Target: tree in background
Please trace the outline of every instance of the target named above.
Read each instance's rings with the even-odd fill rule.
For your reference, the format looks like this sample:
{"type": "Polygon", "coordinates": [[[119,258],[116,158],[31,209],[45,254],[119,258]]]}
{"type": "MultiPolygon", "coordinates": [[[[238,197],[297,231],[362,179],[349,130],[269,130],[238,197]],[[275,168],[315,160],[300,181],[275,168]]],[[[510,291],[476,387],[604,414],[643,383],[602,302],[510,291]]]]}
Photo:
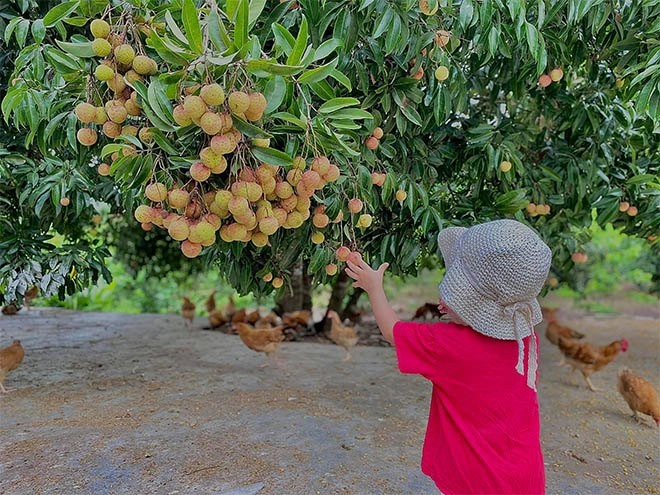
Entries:
{"type": "Polygon", "coordinates": [[[375,264],[388,260],[395,274],[412,274],[435,258],[435,235],[447,224],[463,225],[510,216],[535,226],[554,251],[551,281],[571,281],[571,266],[585,261],[580,248],[588,241],[593,209],[599,224],[611,224],[658,244],[658,132],[660,92],[660,6],[651,2],[620,5],[576,1],[539,2],[463,1],[453,4],[431,0],[392,2],[383,0],[275,2],[232,0],[223,3],[186,1],[168,7],[155,2],[64,1],[40,17],[14,17],[6,26],[4,39],[21,48],[1,107],[6,122],[22,132],[22,148],[12,144],[0,157],[1,239],[0,286],[6,300],[20,299],[25,287],[37,282],[46,294],[92,284],[103,270],[104,243],[88,233],[95,222],[120,224],[132,258],[153,266],[179,265],[184,255],[218,267],[238,291],[260,293],[334,282],[333,307],[341,307],[348,287],[340,264],[355,251],[375,264]],[[79,251],[62,272],[43,264],[54,234],[79,251]]]}

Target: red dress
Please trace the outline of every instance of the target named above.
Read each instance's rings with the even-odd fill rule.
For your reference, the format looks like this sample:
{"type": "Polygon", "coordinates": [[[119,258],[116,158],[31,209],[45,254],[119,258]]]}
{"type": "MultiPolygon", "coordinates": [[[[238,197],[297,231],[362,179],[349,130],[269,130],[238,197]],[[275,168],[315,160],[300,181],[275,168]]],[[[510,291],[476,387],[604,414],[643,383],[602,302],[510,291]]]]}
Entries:
{"type": "MultiPolygon", "coordinates": [[[[433,388],[428,423],[422,454],[422,471],[432,478],[444,495],[473,494],[545,494],[545,474],[540,439],[540,425],[537,393],[527,386],[525,377],[515,371],[518,355],[517,341],[498,340],[481,334],[465,326],[449,323],[431,323],[397,322],[394,327],[394,341],[400,372],[421,374],[433,383],[433,388]]],[[[526,360],[529,354],[529,336],[524,340],[526,360]]]]}

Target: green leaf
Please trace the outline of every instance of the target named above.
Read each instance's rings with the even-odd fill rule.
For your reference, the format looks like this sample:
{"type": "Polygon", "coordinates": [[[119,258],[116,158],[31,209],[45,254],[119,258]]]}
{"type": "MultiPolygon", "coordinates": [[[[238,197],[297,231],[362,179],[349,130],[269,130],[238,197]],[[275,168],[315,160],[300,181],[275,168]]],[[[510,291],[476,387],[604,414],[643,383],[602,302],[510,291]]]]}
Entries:
{"type": "Polygon", "coordinates": [[[352,85],[350,79],[341,72],[339,70],[335,69],[330,73],[330,77],[334,79],[345,87],[349,92],[352,91],[352,85]]]}
{"type": "Polygon", "coordinates": [[[202,35],[198,17],[198,10],[193,0],[183,0],[182,11],[182,21],[186,34],[187,39],[190,47],[195,53],[200,54],[202,53],[202,35]]]}
{"type": "Polygon", "coordinates": [[[294,160],[287,154],[281,151],[271,148],[266,148],[254,146],[251,147],[251,151],[258,160],[270,164],[285,167],[290,167],[294,160]]]}
{"type": "Polygon", "coordinates": [[[239,50],[244,47],[248,40],[249,18],[249,6],[247,0],[240,0],[236,12],[234,38],[234,43],[239,50]]]}
{"type": "Polygon", "coordinates": [[[76,0],[62,3],[54,7],[44,16],[43,21],[44,25],[46,28],[54,26],[58,22],[73,12],[77,9],[80,1],[76,0]]]}
{"type": "Polygon", "coordinates": [[[337,63],[337,59],[335,59],[330,62],[317,68],[306,71],[298,78],[298,82],[302,84],[309,84],[321,81],[327,78],[332,72],[336,67],[337,63]]]}
{"type": "Polygon", "coordinates": [[[217,50],[222,52],[231,46],[232,43],[229,37],[225,27],[217,11],[217,8],[214,2],[212,9],[207,18],[207,25],[209,38],[217,50]]]}
{"type": "Polygon", "coordinates": [[[273,136],[261,128],[251,124],[240,118],[235,115],[232,115],[232,118],[234,126],[237,129],[242,133],[252,138],[272,138],[273,136]]]}
{"type": "Polygon", "coordinates": [[[328,118],[333,119],[347,119],[351,120],[364,119],[372,119],[373,117],[370,113],[364,110],[355,108],[347,108],[340,110],[336,111],[328,115],[328,118]]]}
{"type": "Polygon", "coordinates": [[[404,116],[410,121],[418,126],[422,126],[422,119],[418,112],[414,107],[407,105],[402,105],[400,108],[404,116]]]}
{"type": "Polygon", "coordinates": [[[319,107],[318,112],[324,114],[332,113],[345,107],[359,105],[360,103],[359,99],[348,97],[344,97],[340,98],[335,98],[326,102],[319,107]]]}
{"type": "Polygon", "coordinates": [[[277,112],[279,113],[272,114],[270,118],[276,119],[280,119],[295,125],[299,127],[304,130],[307,129],[307,125],[305,121],[299,118],[294,115],[287,112],[277,112]]]}
{"type": "Polygon", "coordinates": [[[376,39],[382,35],[388,28],[391,22],[394,15],[394,9],[390,8],[386,8],[384,13],[381,17],[379,22],[376,26],[373,33],[372,38],[376,39]]]}
{"type": "Polygon", "coordinates": [[[322,59],[328,56],[332,53],[343,44],[342,40],[334,38],[332,38],[322,43],[315,51],[314,56],[312,61],[317,61],[322,59]]]}
{"type": "Polygon", "coordinates": [[[282,76],[297,74],[303,69],[303,66],[277,64],[267,60],[249,60],[246,65],[247,70],[251,72],[257,72],[259,71],[282,76]]]}
{"type": "Polygon", "coordinates": [[[301,23],[299,28],[298,35],[294,44],[291,52],[287,59],[287,65],[297,65],[301,60],[304,52],[307,46],[308,34],[308,25],[306,17],[303,14],[301,23]]]}
{"type": "Polygon", "coordinates": [[[251,0],[249,7],[249,15],[248,17],[250,26],[253,26],[261,14],[266,4],[266,0],[251,0]]]}
{"type": "Polygon", "coordinates": [[[42,19],[37,19],[32,23],[31,30],[32,35],[36,43],[41,43],[45,37],[46,30],[44,23],[42,19]]]}
{"type": "Polygon", "coordinates": [[[471,0],[463,0],[460,7],[459,14],[459,22],[464,31],[472,24],[474,15],[474,7],[471,0]]]}
{"type": "Polygon", "coordinates": [[[68,54],[51,47],[46,47],[44,50],[45,57],[50,63],[56,67],[59,72],[66,73],[78,72],[82,70],[82,68],[78,60],[71,58],[68,54]]]}
{"type": "Polygon", "coordinates": [[[269,114],[278,109],[284,100],[286,95],[287,87],[285,79],[279,76],[274,76],[266,85],[264,91],[264,95],[267,101],[267,105],[265,110],[265,114],[269,114]]]}
{"type": "Polygon", "coordinates": [[[93,51],[91,42],[79,43],[63,42],[65,41],[56,40],[57,45],[64,51],[79,58],[91,58],[96,56],[93,51]]]}
{"type": "Polygon", "coordinates": [[[287,29],[283,26],[275,22],[272,26],[272,30],[276,43],[284,52],[288,56],[292,51],[295,43],[295,39],[287,29]]]}
{"type": "Polygon", "coordinates": [[[189,42],[185,35],[181,30],[176,22],[172,16],[169,10],[165,10],[165,19],[167,26],[169,30],[179,41],[185,45],[189,45],[189,42]]]}

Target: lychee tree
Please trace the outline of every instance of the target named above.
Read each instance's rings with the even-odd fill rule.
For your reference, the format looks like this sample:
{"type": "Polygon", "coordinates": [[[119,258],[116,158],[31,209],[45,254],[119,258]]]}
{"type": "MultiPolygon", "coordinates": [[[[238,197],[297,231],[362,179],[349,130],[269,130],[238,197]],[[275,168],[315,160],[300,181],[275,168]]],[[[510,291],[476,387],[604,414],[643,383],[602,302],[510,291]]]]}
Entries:
{"type": "MultiPolygon", "coordinates": [[[[24,44],[1,107],[5,120],[26,131],[23,145],[34,162],[32,173],[19,176],[22,203],[47,225],[75,225],[93,214],[95,201],[110,203],[112,212],[128,211],[151,237],[168,237],[187,257],[199,257],[219,267],[239,292],[284,290],[305,273],[316,283],[333,281],[343,288],[341,264],[355,250],[374,263],[389,261],[395,274],[412,274],[435,254],[434,236],[445,224],[467,224],[510,215],[535,226],[554,249],[553,277],[571,282],[571,268],[587,238],[594,208],[598,223],[610,223],[656,242],[660,219],[658,213],[658,106],[660,95],[659,7],[651,2],[615,6],[601,2],[484,2],[388,1],[270,1],[184,2],[166,7],[157,2],[62,2],[34,23],[11,20],[4,37],[24,44]]],[[[20,297],[21,290],[6,290],[20,274],[31,272],[27,263],[3,280],[6,297],[20,297]]]]}

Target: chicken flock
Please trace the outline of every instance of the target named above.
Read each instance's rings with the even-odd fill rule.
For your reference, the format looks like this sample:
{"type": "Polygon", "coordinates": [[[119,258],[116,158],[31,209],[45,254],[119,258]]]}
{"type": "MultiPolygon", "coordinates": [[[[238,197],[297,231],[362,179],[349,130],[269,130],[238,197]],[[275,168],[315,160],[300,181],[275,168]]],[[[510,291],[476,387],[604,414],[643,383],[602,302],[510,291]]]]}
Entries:
{"type": "MultiPolygon", "coordinates": [[[[351,350],[358,342],[358,336],[354,327],[346,325],[335,311],[329,311],[321,322],[315,323],[311,310],[302,310],[283,313],[279,315],[272,311],[262,316],[261,311],[237,307],[231,295],[223,309],[217,306],[213,290],[204,303],[210,330],[223,330],[228,333],[237,334],[246,347],[256,352],[263,352],[268,360],[261,366],[266,366],[273,360],[279,368],[280,364],[277,354],[280,344],[284,341],[296,340],[301,336],[313,334],[317,328],[324,329],[328,327],[328,331],[321,334],[346,351],[343,361],[351,360],[351,350]]],[[[181,312],[186,328],[191,330],[197,306],[184,296],[181,312]]]]}

